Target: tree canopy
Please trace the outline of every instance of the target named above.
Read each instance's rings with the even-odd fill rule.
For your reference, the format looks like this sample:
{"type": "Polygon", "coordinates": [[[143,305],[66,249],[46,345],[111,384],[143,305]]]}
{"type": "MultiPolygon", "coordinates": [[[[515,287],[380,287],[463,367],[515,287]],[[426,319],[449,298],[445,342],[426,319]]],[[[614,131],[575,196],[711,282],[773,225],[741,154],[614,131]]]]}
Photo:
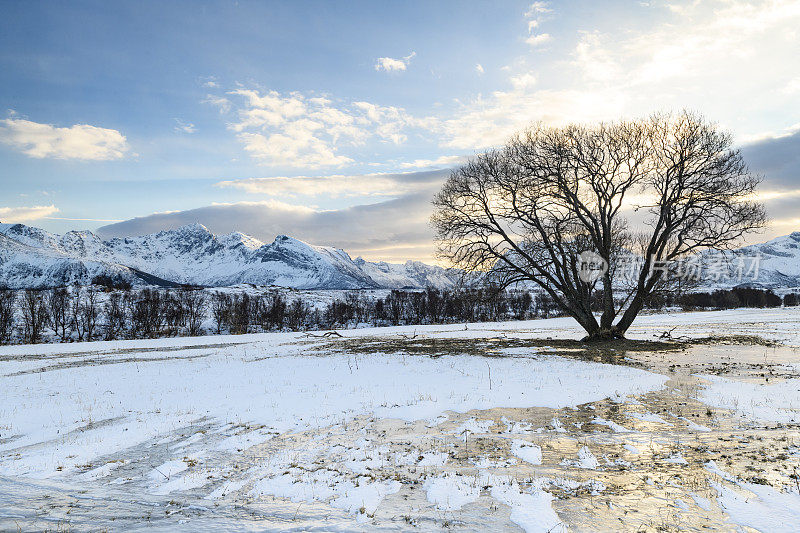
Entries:
{"type": "Polygon", "coordinates": [[[548,127],[538,124],[512,138],[505,146],[479,155],[453,171],[434,201],[435,212],[432,218],[440,256],[454,266],[478,273],[502,288],[522,281],[537,285],[586,330],[590,339],[622,337],[651,295],[675,282],[679,260],[707,249],[724,249],[733,246],[746,234],[762,227],[766,220],[764,208],[754,197],[760,178],[749,171],[730,134],[696,114],[684,110],[676,114],[656,114],[644,119],[585,126],[548,127]],[[602,303],[599,318],[591,310],[599,292],[602,303]]]}

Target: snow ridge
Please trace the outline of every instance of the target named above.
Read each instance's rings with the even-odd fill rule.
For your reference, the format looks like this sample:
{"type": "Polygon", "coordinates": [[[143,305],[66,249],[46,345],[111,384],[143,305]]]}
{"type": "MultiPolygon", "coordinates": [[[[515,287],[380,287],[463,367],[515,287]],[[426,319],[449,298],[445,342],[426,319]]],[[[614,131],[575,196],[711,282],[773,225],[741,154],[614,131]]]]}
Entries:
{"type": "Polygon", "coordinates": [[[411,261],[404,264],[372,263],[359,258],[354,260],[342,249],[313,245],[285,235],[278,235],[273,242],[266,244],[250,236],[237,232],[217,236],[200,224],[193,224],[144,236],[104,240],[89,231],[71,231],[63,235],[52,234],[41,229],[21,224],[0,224],[0,287],[19,288],[53,287],[68,284],[88,284],[95,276],[103,274],[138,285],[153,284],[159,280],[165,283],[210,286],[228,286],[244,283],[279,286],[297,289],[350,289],[448,287],[455,285],[457,278],[455,271],[411,261]]]}

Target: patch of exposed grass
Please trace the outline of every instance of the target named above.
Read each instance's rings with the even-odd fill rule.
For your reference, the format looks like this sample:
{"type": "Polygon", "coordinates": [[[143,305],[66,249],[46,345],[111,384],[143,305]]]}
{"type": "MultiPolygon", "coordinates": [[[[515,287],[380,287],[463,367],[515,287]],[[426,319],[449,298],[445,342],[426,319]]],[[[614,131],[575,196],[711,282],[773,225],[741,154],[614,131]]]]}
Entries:
{"type": "Polygon", "coordinates": [[[471,339],[379,337],[361,337],[333,342],[325,346],[325,351],[371,354],[390,353],[401,353],[413,356],[425,356],[434,358],[453,354],[489,357],[529,357],[546,354],[560,355],[594,361],[633,364],[624,360],[627,352],[650,352],[684,350],[689,345],[681,342],[651,341],[622,339],[586,342],[580,340],[562,339],[524,339],[504,337],[471,339]],[[519,350],[521,348],[530,348],[529,354],[519,350]],[[506,353],[511,348],[515,349],[515,353],[506,353]]]}
{"type": "Polygon", "coordinates": [[[749,335],[734,334],[730,335],[716,335],[694,339],[692,339],[687,343],[698,345],[709,345],[713,344],[724,345],[745,345],[760,346],[775,347],[782,344],[775,341],[769,340],[757,335],[749,335]]]}

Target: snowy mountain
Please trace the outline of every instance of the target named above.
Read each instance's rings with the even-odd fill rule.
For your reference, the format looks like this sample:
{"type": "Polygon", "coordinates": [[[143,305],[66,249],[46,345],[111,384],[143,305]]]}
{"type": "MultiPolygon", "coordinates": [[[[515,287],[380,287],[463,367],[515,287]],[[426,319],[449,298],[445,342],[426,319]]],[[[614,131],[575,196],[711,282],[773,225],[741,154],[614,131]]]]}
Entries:
{"type": "MultiPolygon", "coordinates": [[[[0,287],[22,288],[85,284],[102,274],[137,285],[190,284],[208,286],[229,286],[242,283],[303,289],[327,289],[452,287],[459,281],[459,272],[414,261],[398,264],[353,259],[342,249],[312,245],[284,235],[267,244],[239,232],[216,236],[199,223],[144,236],[104,240],[89,231],[72,231],[60,236],[31,226],[0,223],[0,287]]],[[[721,262],[710,253],[703,253],[703,289],[728,288],[741,285],[774,289],[800,287],[800,231],[767,242],[748,246],[726,253],[721,262]]]]}
{"type": "Polygon", "coordinates": [[[800,287],[800,232],[794,232],[788,235],[776,238],[769,241],[744,247],[722,254],[703,253],[705,287],[710,288],[729,288],[737,286],[744,286],[769,289],[792,288],[800,287]]]}
{"type": "Polygon", "coordinates": [[[354,261],[344,250],[314,245],[283,235],[268,244],[238,232],[216,236],[202,225],[196,224],[144,236],[103,240],[90,231],[72,231],[62,235],[51,234],[41,229],[20,224],[0,224],[0,285],[14,288],[55,286],[74,283],[86,284],[95,276],[102,274],[127,281],[134,285],[159,284],[189,284],[209,286],[227,286],[242,283],[280,286],[301,289],[397,288],[435,286],[441,288],[452,286],[458,278],[455,272],[438,267],[410,261],[404,264],[372,263],[359,258],[354,261]]]}

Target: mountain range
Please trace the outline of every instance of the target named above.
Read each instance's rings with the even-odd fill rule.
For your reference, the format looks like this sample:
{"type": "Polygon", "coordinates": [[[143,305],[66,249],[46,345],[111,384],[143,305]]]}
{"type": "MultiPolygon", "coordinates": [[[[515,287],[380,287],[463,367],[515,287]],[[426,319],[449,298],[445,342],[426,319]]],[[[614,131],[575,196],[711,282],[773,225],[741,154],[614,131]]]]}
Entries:
{"type": "Polygon", "coordinates": [[[167,231],[142,236],[104,240],[89,231],[71,231],[63,235],[52,234],[41,229],[21,224],[0,224],[0,286],[11,288],[34,288],[89,283],[95,276],[104,275],[136,285],[163,285],[186,284],[205,286],[229,286],[239,284],[272,285],[300,289],[416,288],[430,286],[444,288],[455,285],[459,272],[414,261],[398,264],[366,261],[360,258],[354,260],[342,249],[313,245],[281,234],[268,244],[238,232],[222,235],[214,235],[203,225],[193,224],[167,231]]]}
{"type": "MultiPolygon", "coordinates": [[[[148,235],[104,240],[89,231],[71,231],[61,236],[32,226],[0,223],[0,287],[19,288],[51,287],[72,284],[87,284],[100,275],[127,282],[134,286],[187,284],[205,286],[229,286],[238,284],[271,285],[300,289],[352,289],[452,287],[459,281],[460,271],[413,261],[397,264],[352,259],[344,250],[313,245],[281,234],[268,244],[239,232],[216,236],[200,223],[148,235]]],[[[728,288],[740,285],[776,289],[800,287],[800,231],[788,235],[728,252],[724,272],[706,272],[704,289],[728,288]]]]}
{"type": "MultiPolygon", "coordinates": [[[[747,246],[716,255],[721,256],[725,259],[721,271],[707,270],[704,276],[705,281],[703,285],[707,288],[729,288],[740,286],[771,289],[800,288],[800,232],[795,232],[766,242],[747,246]]],[[[715,254],[703,253],[707,257],[715,254]]],[[[707,260],[708,265],[713,263],[707,260]]]]}

